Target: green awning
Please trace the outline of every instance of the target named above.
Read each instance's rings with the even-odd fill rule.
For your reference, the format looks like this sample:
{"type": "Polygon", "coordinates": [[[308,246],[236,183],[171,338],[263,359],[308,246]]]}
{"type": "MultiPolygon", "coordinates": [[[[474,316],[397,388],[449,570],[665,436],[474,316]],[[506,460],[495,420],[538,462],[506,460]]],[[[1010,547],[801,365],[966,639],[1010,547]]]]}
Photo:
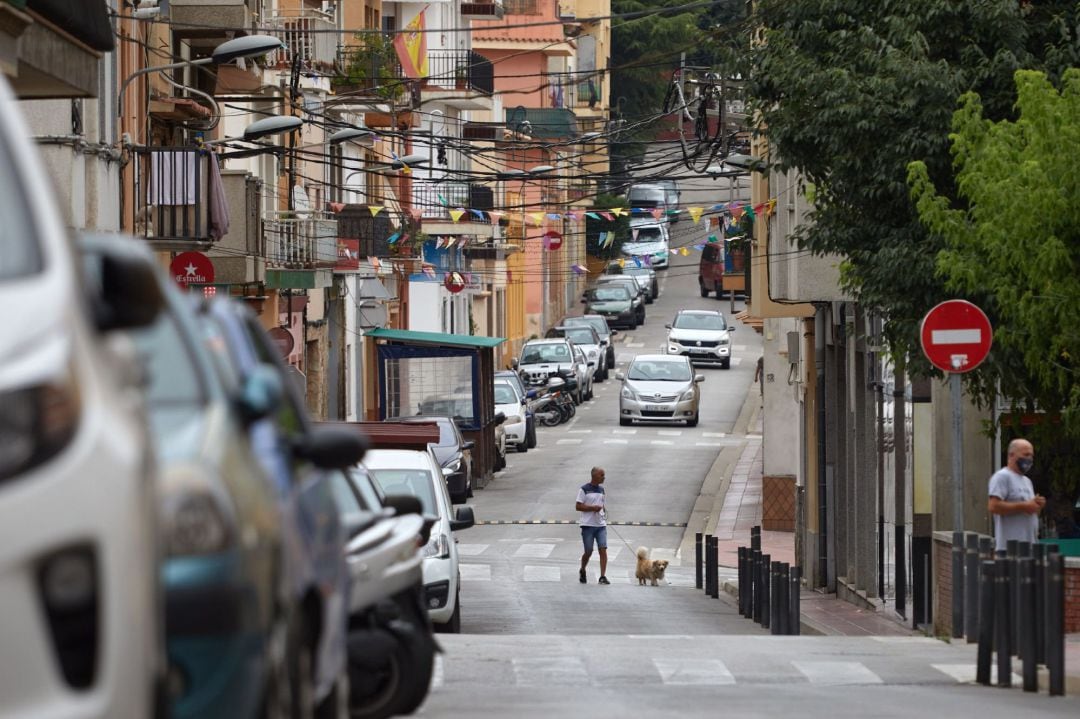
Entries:
{"type": "Polygon", "coordinates": [[[575,114],[568,108],[524,108],[524,115],[519,108],[505,109],[506,128],[512,131],[517,129],[517,125],[525,121],[529,122],[531,126],[531,137],[541,139],[566,139],[578,136],[578,131],[575,114]]]}
{"type": "Polygon", "coordinates": [[[364,332],[366,336],[378,339],[393,340],[412,343],[445,346],[483,348],[493,348],[505,342],[505,338],[465,335],[378,328],[364,332]]]}

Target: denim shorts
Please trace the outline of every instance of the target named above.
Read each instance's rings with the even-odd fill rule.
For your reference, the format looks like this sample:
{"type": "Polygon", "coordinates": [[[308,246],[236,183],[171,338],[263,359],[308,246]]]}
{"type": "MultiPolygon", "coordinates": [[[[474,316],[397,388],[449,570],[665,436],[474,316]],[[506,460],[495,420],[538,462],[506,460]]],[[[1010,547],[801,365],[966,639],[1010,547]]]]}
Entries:
{"type": "Polygon", "coordinates": [[[607,543],[606,526],[581,526],[582,538],[585,552],[592,552],[594,542],[601,549],[607,549],[607,543]]]}

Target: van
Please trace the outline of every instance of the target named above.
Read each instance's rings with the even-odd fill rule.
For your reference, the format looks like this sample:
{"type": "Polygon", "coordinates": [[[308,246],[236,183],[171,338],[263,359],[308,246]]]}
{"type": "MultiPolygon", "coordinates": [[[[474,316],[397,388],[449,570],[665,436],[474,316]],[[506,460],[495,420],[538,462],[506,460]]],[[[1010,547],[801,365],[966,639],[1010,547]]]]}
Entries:
{"type": "Polygon", "coordinates": [[[745,295],[744,253],[742,249],[731,251],[724,242],[708,243],[703,247],[699,265],[699,288],[701,297],[706,297],[712,292],[716,293],[717,298],[721,298],[726,290],[733,290],[740,295],[745,295]],[[730,270],[725,288],[725,265],[730,265],[730,270]]]}
{"type": "Polygon", "coordinates": [[[658,269],[665,269],[669,266],[670,243],[670,230],[667,222],[649,217],[637,217],[630,220],[629,226],[631,235],[621,245],[621,253],[625,258],[633,260],[637,258],[639,264],[658,269]]]}
{"type": "Polygon", "coordinates": [[[670,208],[668,202],[668,194],[663,187],[653,184],[635,184],[630,187],[627,194],[627,203],[633,209],[650,211],[654,209],[659,209],[666,212],[670,208]]]}

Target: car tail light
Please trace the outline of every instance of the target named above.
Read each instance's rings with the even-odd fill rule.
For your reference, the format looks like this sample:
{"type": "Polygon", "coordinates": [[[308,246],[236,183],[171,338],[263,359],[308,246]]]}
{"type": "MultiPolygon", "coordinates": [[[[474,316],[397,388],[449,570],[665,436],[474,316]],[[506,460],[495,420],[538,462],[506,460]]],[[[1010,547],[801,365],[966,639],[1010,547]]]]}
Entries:
{"type": "Polygon", "coordinates": [[[93,683],[96,673],[99,650],[99,582],[97,562],[93,550],[86,546],[64,548],[41,561],[38,573],[39,589],[58,664],[65,681],[74,689],[88,689],[93,683]]]}

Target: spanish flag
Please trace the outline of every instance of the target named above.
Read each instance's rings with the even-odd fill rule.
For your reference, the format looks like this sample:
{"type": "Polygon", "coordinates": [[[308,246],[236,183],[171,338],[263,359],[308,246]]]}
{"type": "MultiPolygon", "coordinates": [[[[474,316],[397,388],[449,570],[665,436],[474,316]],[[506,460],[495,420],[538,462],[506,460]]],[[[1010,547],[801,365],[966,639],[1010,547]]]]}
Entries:
{"type": "Polygon", "coordinates": [[[418,13],[408,24],[402,32],[396,35],[393,44],[406,77],[413,79],[420,79],[428,76],[428,61],[424,14],[426,8],[418,13]]]}

